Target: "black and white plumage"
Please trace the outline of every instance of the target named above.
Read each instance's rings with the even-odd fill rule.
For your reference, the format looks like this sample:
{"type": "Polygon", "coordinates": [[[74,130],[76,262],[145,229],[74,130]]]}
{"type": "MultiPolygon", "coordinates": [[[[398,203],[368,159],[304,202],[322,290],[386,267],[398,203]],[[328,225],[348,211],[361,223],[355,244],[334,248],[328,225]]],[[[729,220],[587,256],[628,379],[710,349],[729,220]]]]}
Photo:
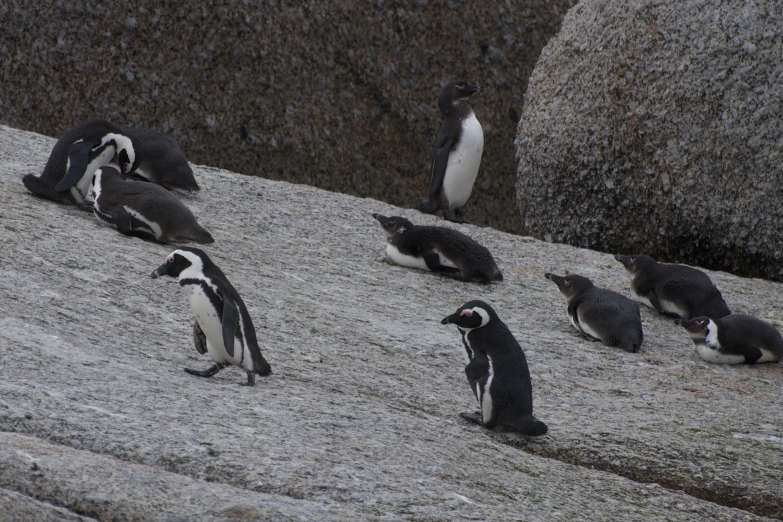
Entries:
{"type": "Polygon", "coordinates": [[[379,221],[387,234],[387,254],[396,264],[435,272],[464,281],[475,281],[486,283],[493,281],[502,281],[503,277],[489,250],[461,232],[444,227],[417,226],[401,216],[388,217],[378,214],[373,214],[374,218],[379,221]]]}
{"type": "Polygon", "coordinates": [[[545,277],[554,282],[568,302],[567,315],[572,325],[582,334],[590,340],[602,341],[606,346],[618,346],[628,352],[634,353],[640,350],[643,339],[641,316],[638,304],[624,296],[608,289],[596,287],[588,278],[574,274],[570,274],[563,277],[548,272],[545,277]]]}
{"type": "Polygon", "coordinates": [[[209,232],[199,225],[191,210],[163,187],[150,183],[124,180],[118,170],[111,165],[97,169],[93,179],[94,204],[93,211],[97,217],[116,226],[121,234],[153,239],[161,244],[178,241],[192,241],[200,243],[213,243],[214,239],[209,232]]]}
{"type": "Polygon", "coordinates": [[[169,189],[180,189],[191,192],[200,190],[189,163],[176,140],[161,132],[149,129],[135,128],[125,130],[136,144],[142,160],[132,174],[136,177],[162,186],[169,189]]]}
{"type": "Polygon", "coordinates": [[[752,316],[743,314],[734,314],[720,318],[698,317],[689,320],[685,319],[675,321],[687,330],[696,347],[697,352],[701,358],[708,362],[716,364],[750,364],[780,361],[783,356],[783,338],[778,330],[767,322],[752,316]]]}
{"type": "Polygon", "coordinates": [[[178,278],[180,285],[185,291],[195,318],[193,333],[194,343],[198,352],[202,354],[207,353],[216,364],[204,371],[185,369],[189,374],[206,377],[211,377],[226,366],[233,365],[242,368],[247,374],[247,385],[254,385],[256,375],[266,376],[272,373],[270,366],[261,354],[252,320],[242,299],[223,273],[202,250],[188,247],[180,247],[169,254],[164,263],[150,275],[155,278],[165,275],[178,278]]]}
{"type": "Polygon", "coordinates": [[[434,213],[441,209],[445,219],[457,222],[464,222],[462,208],[469,198],[478,173],[483,152],[484,140],[483,129],[467,100],[471,95],[481,90],[477,84],[469,85],[463,81],[452,81],[443,88],[438,99],[438,105],[443,117],[439,133],[435,143],[431,168],[431,177],[427,200],[420,204],[420,211],[427,213],[434,213]]]}
{"type": "Polygon", "coordinates": [[[441,324],[455,324],[461,332],[469,361],[465,369],[472,390],[479,402],[481,412],[462,414],[464,418],[491,428],[499,425],[526,435],[537,436],[545,434],[548,430],[547,426],[533,416],[532,384],[525,355],[517,341],[492,308],[486,302],[475,300],[464,304],[453,314],[444,318],[441,324]]]}
{"type": "Polygon", "coordinates": [[[631,287],[631,295],[634,300],[663,314],[686,319],[702,316],[721,318],[731,313],[722,296],[707,274],[694,268],[683,265],[659,263],[651,257],[646,255],[625,256],[618,254],[614,258],[621,262],[632,276],[631,287]]]}
{"type": "Polygon", "coordinates": [[[57,141],[40,177],[30,174],[23,177],[23,182],[27,189],[39,196],[61,203],[74,203],[84,210],[92,210],[86,200],[94,172],[99,168],[114,162],[125,175],[132,172],[140,165],[141,158],[133,139],[120,128],[103,119],[93,119],[78,124],[57,141]]]}

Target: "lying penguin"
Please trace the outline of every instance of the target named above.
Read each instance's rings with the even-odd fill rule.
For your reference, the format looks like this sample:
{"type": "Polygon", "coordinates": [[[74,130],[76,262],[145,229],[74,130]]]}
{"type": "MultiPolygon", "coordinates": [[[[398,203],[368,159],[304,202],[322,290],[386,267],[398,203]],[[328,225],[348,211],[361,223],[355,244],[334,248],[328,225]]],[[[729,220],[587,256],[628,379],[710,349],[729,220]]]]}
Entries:
{"type": "Polygon", "coordinates": [[[503,276],[488,249],[458,231],[443,227],[423,226],[415,226],[407,219],[397,216],[388,217],[373,213],[374,218],[378,220],[388,235],[386,253],[396,263],[403,266],[436,272],[463,281],[477,281],[483,283],[503,280],[503,276]]]}
{"type": "Polygon", "coordinates": [[[640,350],[643,339],[643,332],[639,306],[633,301],[611,290],[596,287],[588,278],[573,273],[564,277],[548,273],[544,276],[555,283],[568,302],[567,315],[574,328],[591,340],[600,340],[607,346],[618,346],[628,352],[634,353],[640,350]]]}
{"type": "Polygon", "coordinates": [[[646,255],[623,256],[618,254],[614,258],[621,262],[633,278],[631,282],[631,295],[634,300],[663,314],[686,319],[699,316],[724,317],[731,313],[720,293],[706,273],[684,265],[659,263],[651,257],[646,255]]]}
{"type": "Polygon", "coordinates": [[[779,361],[783,355],[783,338],[780,332],[770,324],[753,316],[741,314],[736,314],[720,318],[699,317],[689,320],[683,319],[675,321],[687,330],[696,347],[697,352],[701,358],[708,362],[716,364],[750,364],[779,361]]]}
{"type": "Polygon", "coordinates": [[[192,241],[200,243],[211,243],[215,241],[210,233],[199,225],[191,211],[172,194],[162,187],[151,183],[124,180],[118,170],[111,165],[97,169],[93,179],[94,202],[93,211],[97,217],[116,226],[118,230],[122,234],[154,240],[160,243],[166,243],[178,241],[192,241]]]}
{"type": "Polygon", "coordinates": [[[463,335],[463,340],[474,354],[473,360],[465,368],[473,393],[477,395],[481,412],[460,414],[462,417],[491,429],[498,425],[532,437],[547,434],[547,426],[533,416],[532,386],[528,367],[524,353],[513,335],[488,304],[478,299],[464,304],[453,314],[444,318],[441,324],[455,324],[463,335]]]}
{"type": "Polygon", "coordinates": [[[136,128],[125,131],[137,145],[141,159],[137,167],[132,174],[140,179],[152,182],[170,189],[180,189],[190,192],[199,191],[200,189],[192,170],[184,154],[175,140],[162,132],[149,129],[136,128]]]}
{"type": "Polygon", "coordinates": [[[186,294],[195,317],[193,336],[195,347],[200,354],[208,354],[215,364],[205,371],[185,369],[190,374],[202,377],[211,377],[227,366],[232,365],[242,368],[247,373],[247,382],[242,385],[253,386],[255,382],[255,375],[267,376],[272,373],[270,366],[261,354],[252,320],[242,299],[223,273],[202,250],[188,247],[180,247],[169,254],[164,263],[151,274],[152,279],[162,276],[176,277],[186,294]]]}

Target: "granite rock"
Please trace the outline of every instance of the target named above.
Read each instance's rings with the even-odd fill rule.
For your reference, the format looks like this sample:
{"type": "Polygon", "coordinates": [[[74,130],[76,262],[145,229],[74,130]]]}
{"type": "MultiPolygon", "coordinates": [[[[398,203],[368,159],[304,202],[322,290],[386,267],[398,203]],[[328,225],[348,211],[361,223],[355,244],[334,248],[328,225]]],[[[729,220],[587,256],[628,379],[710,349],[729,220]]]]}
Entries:
{"type": "Polygon", "coordinates": [[[783,280],[783,231],[781,135],[783,116],[783,40],[779,38],[783,7],[780,2],[687,0],[673,3],[644,0],[585,0],[569,11],[559,34],[548,43],[530,80],[516,142],[518,162],[517,194],[524,234],[613,253],[645,253],[664,261],[678,261],[774,280],[783,280]]]}

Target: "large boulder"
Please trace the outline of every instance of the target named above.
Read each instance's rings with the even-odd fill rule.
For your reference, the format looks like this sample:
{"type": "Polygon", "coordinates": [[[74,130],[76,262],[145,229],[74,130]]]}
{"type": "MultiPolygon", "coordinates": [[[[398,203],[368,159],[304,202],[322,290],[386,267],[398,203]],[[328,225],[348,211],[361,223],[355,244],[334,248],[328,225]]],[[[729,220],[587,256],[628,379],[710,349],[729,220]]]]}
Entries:
{"type": "Polygon", "coordinates": [[[560,33],[545,47],[529,85],[516,143],[518,163],[517,196],[525,233],[555,241],[613,252],[644,252],[665,260],[679,260],[741,274],[781,280],[783,227],[783,163],[782,150],[783,40],[779,37],[783,3],[749,0],[656,2],[644,0],[584,0],[568,13],[560,33]]]}
{"type": "MultiPolygon", "coordinates": [[[[98,520],[485,520],[760,521],[783,516],[780,389],[783,385],[783,368],[777,364],[732,367],[712,366],[697,357],[686,331],[647,309],[641,311],[645,335],[642,354],[631,354],[577,337],[566,317],[564,299],[543,273],[576,271],[627,295],[628,278],[623,267],[608,255],[468,225],[448,224],[488,246],[505,275],[502,284],[470,284],[391,264],[385,257],[385,234],[371,214],[404,215],[419,224],[443,224],[439,219],[371,200],[199,166],[193,168],[202,190],[183,199],[217,240],[204,248],[239,291],[254,321],[260,345],[275,373],[243,388],[244,373],[227,368],[209,380],[188,375],[182,368],[207,368],[211,363],[192,346],[192,312],[176,280],[148,277],[174,247],[126,237],[84,211],[31,196],[21,183],[22,174],[43,164],[55,140],[0,125],[0,513],[48,513],[53,505],[98,520]],[[464,375],[464,352],[457,329],[439,322],[472,297],[491,303],[525,350],[531,371],[537,417],[549,425],[549,434],[535,439],[480,428],[458,416],[477,407],[464,375]]],[[[732,309],[780,322],[780,284],[711,272],[732,309]]]]}
{"type": "Polygon", "coordinates": [[[467,213],[471,219],[510,231],[518,231],[519,218],[514,201],[515,174],[512,143],[527,81],[543,46],[557,30],[564,15],[575,0],[513,0],[506,3],[450,1],[369,2],[362,0],[327,2],[320,0],[276,3],[233,0],[221,3],[198,1],[174,5],[151,1],[106,4],[95,0],[24,2],[13,0],[0,3],[0,78],[0,122],[58,137],[77,121],[100,116],[122,125],[143,126],[171,133],[191,161],[218,166],[242,173],[295,182],[413,207],[426,197],[431,153],[441,119],[436,100],[443,82],[463,77],[488,88],[474,100],[474,107],[486,133],[484,161],[467,213]]]}

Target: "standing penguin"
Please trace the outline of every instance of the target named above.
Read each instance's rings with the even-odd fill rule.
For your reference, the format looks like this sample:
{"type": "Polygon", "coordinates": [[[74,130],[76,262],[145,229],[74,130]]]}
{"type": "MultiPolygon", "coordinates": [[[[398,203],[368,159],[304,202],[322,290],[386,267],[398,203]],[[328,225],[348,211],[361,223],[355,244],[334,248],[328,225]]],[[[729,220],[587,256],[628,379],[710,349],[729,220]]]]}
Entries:
{"type": "Polygon", "coordinates": [[[555,283],[568,302],[567,315],[572,325],[589,339],[602,341],[606,346],[618,346],[628,352],[634,353],[639,351],[643,340],[643,333],[639,306],[633,301],[611,290],[596,287],[588,278],[573,274],[562,277],[548,272],[545,277],[555,283]]]}
{"type": "Polygon", "coordinates": [[[770,324],[751,315],[737,314],[719,318],[699,317],[689,320],[682,319],[675,322],[687,330],[696,347],[696,351],[705,361],[716,364],[749,364],[779,361],[783,355],[783,339],[780,332],[770,324]]]}
{"type": "Polygon", "coordinates": [[[467,100],[472,94],[482,91],[477,84],[469,85],[463,81],[452,81],[443,88],[438,99],[438,105],[443,117],[439,133],[435,143],[431,168],[431,178],[427,200],[421,203],[419,209],[425,213],[434,213],[441,209],[445,219],[461,223],[465,222],[462,209],[469,198],[478,173],[483,151],[484,139],[483,130],[467,100]],[[454,210],[454,218],[449,214],[454,210]]]}
{"type": "Polygon", "coordinates": [[[93,212],[99,218],[116,226],[120,233],[143,238],[152,238],[161,244],[176,241],[194,241],[200,243],[211,243],[215,241],[210,233],[198,224],[192,212],[172,194],[162,187],[151,183],[123,180],[119,171],[110,165],[97,170],[93,179],[94,201],[93,212]]]}
{"type": "Polygon", "coordinates": [[[83,210],[92,211],[91,207],[85,200],[88,193],[94,172],[99,168],[116,161],[124,175],[133,172],[141,162],[141,158],[133,139],[120,128],[102,119],[93,119],[78,124],[57,141],[40,177],[29,174],[23,177],[23,182],[27,189],[37,195],[56,202],[75,203],[83,210]]]}
{"type": "Polygon", "coordinates": [[[490,306],[483,301],[475,300],[464,304],[453,314],[444,318],[441,324],[455,324],[463,335],[464,341],[473,353],[476,363],[472,368],[470,362],[465,370],[470,381],[473,374],[480,377],[470,384],[479,401],[481,411],[471,414],[462,414],[463,417],[491,429],[498,424],[526,435],[537,436],[545,434],[548,430],[547,426],[533,416],[532,386],[529,371],[524,353],[512,334],[490,306]],[[482,367],[478,357],[486,358],[486,373],[482,367]]]}
{"type": "Polygon", "coordinates": [[[149,181],[170,189],[181,189],[190,192],[201,190],[199,186],[187,159],[174,139],[163,133],[155,130],[138,128],[136,129],[127,129],[127,133],[137,145],[142,159],[133,174],[144,180],[149,181]]]}
{"type": "Polygon", "coordinates": [[[631,283],[631,295],[634,300],[663,314],[686,319],[701,316],[720,318],[731,313],[720,293],[705,272],[683,265],[658,263],[655,259],[646,255],[625,256],[618,253],[615,257],[633,277],[631,283]]]}
{"type": "Polygon", "coordinates": [[[406,219],[398,216],[388,217],[378,214],[372,216],[379,221],[387,234],[387,254],[396,263],[400,265],[440,273],[464,281],[476,281],[484,283],[503,280],[502,274],[488,249],[458,231],[444,227],[416,226],[406,219]]]}
{"type": "Polygon", "coordinates": [[[165,275],[178,278],[180,285],[187,293],[190,305],[195,316],[194,333],[194,343],[199,353],[207,353],[216,364],[204,371],[185,369],[190,374],[203,377],[211,377],[228,365],[238,366],[247,373],[247,382],[242,385],[254,386],[256,375],[266,376],[272,373],[270,366],[261,354],[252,320],[242,299],[223,273],[201,249],[182,247],[171,252],[163,264],[150,275],[153,279],[165,275]]]}

